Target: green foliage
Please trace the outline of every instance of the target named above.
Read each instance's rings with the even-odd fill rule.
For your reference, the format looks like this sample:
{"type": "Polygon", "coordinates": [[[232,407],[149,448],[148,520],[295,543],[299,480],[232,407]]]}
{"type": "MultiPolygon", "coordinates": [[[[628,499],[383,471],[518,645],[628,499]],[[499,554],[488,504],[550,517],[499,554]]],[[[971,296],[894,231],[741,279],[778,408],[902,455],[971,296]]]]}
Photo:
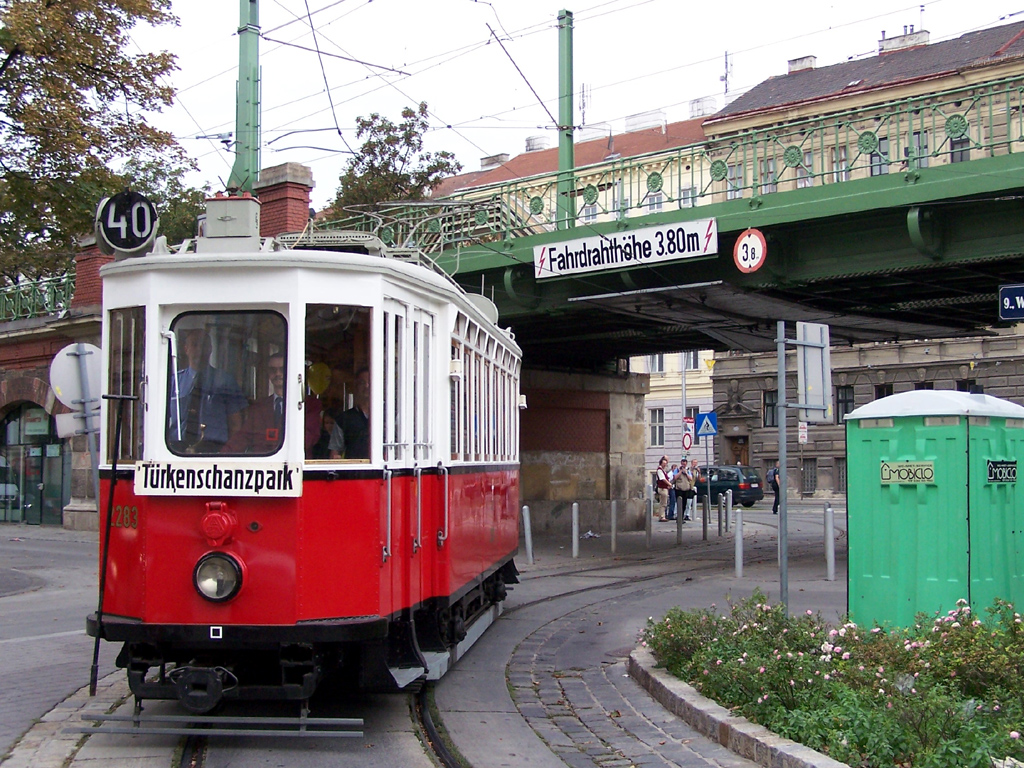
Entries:
{"type": "Polygon", "coordinates": [[[428,128],[428,108],[426,103],[420,103],[417,110],[407,107],[402,110],[402,121],[397,124],[375,112],[367,118],[357,117],[357,138],[364,140],[358,153],[348,163],[339,180],[340,185],[332,207],[339,213],[354,206],[375,208],[377,204],[389,201],[417,201],[425,199],[430,189],[447,176],[458,173],[462,168],[452,153],[445,151],[433,153],[423,151],[423,136],[428,128]]]}
{"type": "Polygon", "coordinates": [[[158,109],[171,103],[172,90],[159,82],[174,66],[170,53],[129,55],[129,32],[136,23],[162,24],[175,23],[167,0],[0,0],[0,272],[12,278],[20,274],[32,277],[65,267],[78,238],[91,232],[95,206],[114,181],[111,163],[176,151],[171,135],[149,126],[137,112],[158,109]]]}
{"type": "Polygon", "coordinates": [[[985,620],[975,617],[964,600],[944,616],[920,617],[910,629],[863,628],[851,622],[832,628],[814,613],[792,618],[758,592],[750,599],[731,605],[729,615],[718,615],[714,609],[691,611],[673,609],[660,621],[649,621],[643,638],[661,664],[707,696],[774,731],[856,767],[988,768],[993,757],[1024,759],[1024,634],[1021,617],[1005,602],[996,602],[985,620]]]}

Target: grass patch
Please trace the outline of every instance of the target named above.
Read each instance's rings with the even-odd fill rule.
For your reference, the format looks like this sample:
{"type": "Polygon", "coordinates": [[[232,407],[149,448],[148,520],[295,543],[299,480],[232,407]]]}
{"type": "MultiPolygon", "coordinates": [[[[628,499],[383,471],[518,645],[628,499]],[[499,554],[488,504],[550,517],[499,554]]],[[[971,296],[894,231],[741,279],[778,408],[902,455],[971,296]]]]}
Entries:
{"type": "Polygon", "coordinates": [[[918,615],[915,625],[907,629],[862,627],[850,622],[834,627],[814,613],[792,617],[779,605],[770,605],[762,592],[729,606],[728,614],[719,614],[715,607],[687,612],[675,607],[662,620],[649,619],[642,638],[660,664],[712,700],[777,733],[858,768],[991,768],[994,758],[1024,760],[1024,631],[1021,616],[1008,603],[998,602],[979,618],[963,600],[945,616],[918,615]]]}

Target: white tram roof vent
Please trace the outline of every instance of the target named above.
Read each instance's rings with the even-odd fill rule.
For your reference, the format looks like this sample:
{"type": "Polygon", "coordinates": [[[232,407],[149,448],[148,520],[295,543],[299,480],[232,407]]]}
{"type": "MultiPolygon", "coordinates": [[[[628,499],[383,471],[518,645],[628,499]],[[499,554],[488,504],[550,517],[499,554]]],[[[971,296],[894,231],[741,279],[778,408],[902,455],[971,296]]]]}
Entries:
{"type": "Polygon", "coordinates": [[[308,229],[302,232],[278,235],[276,239],[284,248],[299,250],[320,250],[363,253],[373,256],[383,256],[387,246],[376,236],[365,232],[346,230],[314,230],[308,229]]]}
{"type": "Polygon", "coordinates": [[[218,195],[206,200],[207,209],[205,219],[201,224],[197,246],[198,252],[222,252],[228,250],[260,250],[260,202],[247,193],[240,195],[218,195]]]}

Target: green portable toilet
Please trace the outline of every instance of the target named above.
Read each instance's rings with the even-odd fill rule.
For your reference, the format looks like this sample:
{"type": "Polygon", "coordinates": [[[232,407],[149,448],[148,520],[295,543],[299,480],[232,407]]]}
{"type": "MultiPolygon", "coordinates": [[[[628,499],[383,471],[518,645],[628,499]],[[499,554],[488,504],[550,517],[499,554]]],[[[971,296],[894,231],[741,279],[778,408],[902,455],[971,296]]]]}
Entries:
{"type": "Polygon", "coordinates": [[[968,599],[973,611],[984,611],[997,597],[1024,606],[1024,504],[1017,495],[1017,454],[1024,446],[1024,406],[986,395],[947,391],[909,391],[874,401],[847,414],[848,609],[851,620],[861,624],[911,625],[918,612],[930,614],[952,610],[959,599],[968,599]]]}

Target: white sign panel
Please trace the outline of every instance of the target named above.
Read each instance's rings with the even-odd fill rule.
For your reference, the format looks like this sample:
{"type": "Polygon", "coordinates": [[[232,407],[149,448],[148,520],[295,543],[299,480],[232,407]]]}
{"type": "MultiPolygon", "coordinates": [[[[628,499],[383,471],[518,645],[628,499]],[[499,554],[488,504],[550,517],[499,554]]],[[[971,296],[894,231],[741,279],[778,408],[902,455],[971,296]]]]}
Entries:
{"type": "Polygon", "coordinates": [[[718,250],[717,220],[712,218],[675,224],[648,227],[626,232],[615,232],[604,235],[593,235],[556,244],[536,246],[534,250],[535,279],[558,277],[572,274],[591,273],[626,267],[637,266],[716,254],[718,250]]]}
{"type": "Polygon", "coordinates": [[[137,462],[135,466],[134,490],[137,496],[198,496],[213,495],[235,497],[298,497],[302,491],[302,466],[283,463],[253,463],[195,462],[190,460],[186,463],[170,462],[137,462]]]}

